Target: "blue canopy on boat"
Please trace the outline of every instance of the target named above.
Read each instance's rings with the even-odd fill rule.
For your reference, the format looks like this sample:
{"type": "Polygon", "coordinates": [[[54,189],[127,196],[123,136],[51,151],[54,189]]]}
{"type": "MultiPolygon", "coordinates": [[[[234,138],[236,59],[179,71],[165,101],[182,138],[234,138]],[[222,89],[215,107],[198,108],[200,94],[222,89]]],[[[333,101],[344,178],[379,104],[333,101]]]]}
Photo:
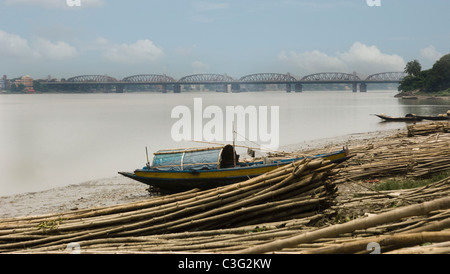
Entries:
{"type": "Polygon", "coordinates": [[[200,170],[204,170],[219,169],[225,162],[229,162],[229,150],[234,151],[233,147],[229,145],[223,147],[203,148],[193,148],[170,150],[162,150],[155,153],[153,158],[152,169],[164,171],[200,170]]]}

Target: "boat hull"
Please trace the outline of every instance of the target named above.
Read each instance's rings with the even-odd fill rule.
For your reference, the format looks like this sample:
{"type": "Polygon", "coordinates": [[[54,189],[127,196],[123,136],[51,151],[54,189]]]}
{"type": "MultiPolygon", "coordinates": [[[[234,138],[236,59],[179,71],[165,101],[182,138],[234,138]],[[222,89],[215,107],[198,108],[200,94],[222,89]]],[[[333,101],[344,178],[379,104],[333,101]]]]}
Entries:
{"type": "Polygon", "coordinates": [[[446,116],[417,116],[421,119],[426,120],[439,121],[443,121],[450,120],[450,117],[446,116]]]}
{"type": "Polygon", "coordinates": [[[418,116],[397,117],[385,116],[387,115],[380,115],[376,114],[374,115],[384,120],[385,121],[389,121],[408,122],[412,122],[421,121],[424,119],[418,116]]]}
{"type": "Polygon", "coordinates": [[[191,171],[172,171],[168,172],[160,171],[155,171],[137,170],[133,173],[119,172],[120,174],[153,187],[164,192],[177,192],[184,191],[196,188],[203,190],[218,187],[243,181],[273,170],[279,166],[275,166],[265,167],[241,168],[232,168],[225,170],[191,171]]]}
{"type": "MultiPolygon", "coordinates": [[[[230,168],[207,170],[164,171],[149,169],[136,169],[134,173],[126,172],[119,172],[119,174],[148,185],[162,192],[168,193],[179,192],[197,188],[202,190],[207,189],[214,188],[239,182],[244,181],[271,171],[281,166],[287,165],[302,158],[296,158],[294,159],[283,160],[272,164],[253,164],[249,166],[239,166],[230,168]]],[[[337,163],[345,161],[349,158],[346,149],[338,152],[313,156],[312,158],[324,158],[337,163]]]]}

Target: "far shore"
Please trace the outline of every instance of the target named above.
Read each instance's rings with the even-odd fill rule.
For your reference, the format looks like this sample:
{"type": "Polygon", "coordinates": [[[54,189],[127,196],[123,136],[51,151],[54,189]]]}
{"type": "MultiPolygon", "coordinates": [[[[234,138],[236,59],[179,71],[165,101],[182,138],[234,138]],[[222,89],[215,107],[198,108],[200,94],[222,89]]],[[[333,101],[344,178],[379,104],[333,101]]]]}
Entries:
{"type": "Polygon", "coordinates": [[[428,99],[449,100],[450,98],[450,93],[447,91],[430,93],[415,91],[410,91],[406,92],[401,92],[394,96],[397,98],[406,99],[416,99],[423,100],[428,99]]]}

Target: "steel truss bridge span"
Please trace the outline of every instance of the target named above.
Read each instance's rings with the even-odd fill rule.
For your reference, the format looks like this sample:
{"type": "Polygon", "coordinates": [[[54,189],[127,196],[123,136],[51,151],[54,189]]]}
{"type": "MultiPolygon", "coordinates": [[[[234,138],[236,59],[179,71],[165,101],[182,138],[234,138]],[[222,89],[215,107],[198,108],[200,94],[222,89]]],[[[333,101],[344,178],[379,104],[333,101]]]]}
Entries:
{"type": "Polygon", "coordinates": [[[385,73],[380,73],[371,75],[366,78],[365,80],[366,82],[375,81],[386,81],[399,82],[403,80],[403,78],[407,76],[407,73],[403,72],[383,72],[385,73]]]}
{"type": "Polygon", "coordinates": [[[324,73],[318,73],[305,76],[300,80],[304,82],[309,82],[309,81],[313,82],[322,81],[329,81],[333,82],[338,81],[361,81],[361,79],[357,76],[353,74],[342,73],[336,72],[328,72],[324,73]]]}
{"type": "Polygon", "coordinates": [[[161,85],[164,93],[169,86],[173,86],[175,92],[181,92],[181,85],[199,85],[212,84],[223,85],[225,90],[231,85],[231,89],[236,90],[240,90],[240,85],[251,84],[286,84],[286,91],[291,92],[291,85],[295,85],[295,91],[302,91],[302,84],[324,84],[341,83],[353,85],[354,92],[359,84],[362,91],[366,91],[367,84],[372,83],[399,83],[407,74],[403,72],[386,72],[374,74],[362,79],[355,74],[336,72],[325,72],[323,73],[317,73],[297,78],[289,73],[285,74],[277,73],[258,73],[245,76],[238,79],[234,79],[226,74],[196,74],[182,77],[178,80],[172,77],[166,75],[152,74],[144,74],[129,76],[119,80],[113,77],[106,75],[85,75],[77,76],[58,82],[42,82],[49,86],[70,88],[68,87],[79,87],[84,85],[95,86],[99,86],[104,88],[113,87],[119,92],[123,92],[125,86],[130,85],[161,85]]]}
{"type": "Polygon", "coordinates": [[[116,82],[118,81],[114,78],[106,75],[80,75],[82,76],[77,76],[67,79],[66,82],[75,83],[107,83],[116,82]]]}
{"type": "Polygon", "coordinates": [[[298,82],[298,80],[294,77],[289,74],[269,73],[259,73],[255,74],[249,75],[242,77],[238,80],[235,82],[244,83],[281,83],[298,82]]]}
{"type": "Polygon", "coordinates": [[[136,75],[127,77],[123,79],[122,78],[122,82],[131,83],[175,83],[176,81],[175,79],[169,76],[164,75],[148,74],[142,74],[140,75],[136,75]]]}
{"type": "Polygon", "coordinates": [[[354,74],[335,72],[327,72],[325,73],[318,73],[305,76],[301,78],[297,78],[288,73],[287,74],[273,73],[260,73],[244,76],[238,79],[235,79],[225,74],[198,74],[185,76],[177,80],[174,78],[166,75],[150,74],[143,74],[126,77],[121,80],[105,75],[83,75],[70,78],[65,81],[71,83],[112,83],[116,82],[123,83],[141,83],[152,84],[175,83],[200,84],[215,83],[288,83],[302,82],[300,83],[315,82],[369,82],[373,81],[384,82],[400,82],[407,74],[403,72],[386,72],[369,75],[366,79],[362,79],[354,74]]]}
{"type": "Polygon", "coordinates": [[[200,83],[204,84],[213,83],[231,83],[236,81],[231,77],[226,75],[226,74],[222,75],[218,74],[196,74],[194,75],[186,76],[179,79],[178,82],[179,83],[193,84],[200,83]]]}

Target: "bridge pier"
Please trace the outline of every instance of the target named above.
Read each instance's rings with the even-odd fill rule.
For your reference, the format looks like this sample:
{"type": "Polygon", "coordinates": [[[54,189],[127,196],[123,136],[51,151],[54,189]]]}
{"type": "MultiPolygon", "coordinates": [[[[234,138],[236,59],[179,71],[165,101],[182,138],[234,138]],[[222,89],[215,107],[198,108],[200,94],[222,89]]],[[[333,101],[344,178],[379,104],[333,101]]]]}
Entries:
{"type": "Polygon", "coordinates": [[[296,85],[295,83],[295,92],[302,92],[303,87],[301,83],[297,83],[296,85]]]}
{"type": "Polygon", "coordinates": [[[287,83],[289,84],[286,84],[286,92],[289,93],[291,92],[291,84],[287,83]]]}
{"type": "Polygon", "coordinates": [[[360,92],[367,92],[367,84],[365,83],[361,83],[360,86],[360,92]]]}
{"type": "Polygon", "coordinates": [[[223,87],[225,93],[227,93],[231,92],[232,88],[232,85],[227,83],[228,84],[224,84],[223,87]]]}
{"type": "Polygon", "coordinates": [[[162,93],[167,93],[167,84],[163,84],[162,87],[162,93]]]}
{"type": "Polygon", "coordinates": [[[353,92],[357,92],[358,90],[358,84],[356,83],[354,83],[352,84],[353,88],[352,87],[353,92]]]}
{"type": "Polygon", "coordinates": [[[123,93],[124,91],[124,85],[119,84],[117,85],[116,86],[116,93],[123,93]]]}
{"type": "Polygon", "coordinates": [[[177,84],[175,84],[174,87],[174,93],[181,93],[181,85],[177,84]]]}
{"type": "Polygon", "coordinates": [[[240,92],[241,88],[240,90],[240,85],[235,83],[231,84],[231,92],[240,92]]]}

